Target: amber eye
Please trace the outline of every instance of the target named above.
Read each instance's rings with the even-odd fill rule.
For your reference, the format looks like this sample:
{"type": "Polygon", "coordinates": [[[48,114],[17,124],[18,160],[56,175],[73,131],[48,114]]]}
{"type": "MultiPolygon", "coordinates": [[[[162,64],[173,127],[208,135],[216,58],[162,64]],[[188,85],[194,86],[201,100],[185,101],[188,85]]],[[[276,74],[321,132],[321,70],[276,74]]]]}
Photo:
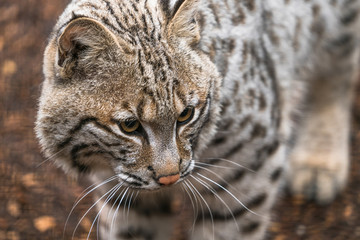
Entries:
{"type": "Polygon", "coordinates": [[[136,131],[140,126],[140,125],[139,121],[135,120],[127,120],[125,121],[120,123],[120,126],[123,131],[127,133],[132,133],[136,131]]]}
{"type": "Polygon", "coordinates": [[[193,116],[194,110],[192,107],[187,107],[180,115],[177,120],[178,122],[179,123],[184,124],[190,121],[193,116]]]}

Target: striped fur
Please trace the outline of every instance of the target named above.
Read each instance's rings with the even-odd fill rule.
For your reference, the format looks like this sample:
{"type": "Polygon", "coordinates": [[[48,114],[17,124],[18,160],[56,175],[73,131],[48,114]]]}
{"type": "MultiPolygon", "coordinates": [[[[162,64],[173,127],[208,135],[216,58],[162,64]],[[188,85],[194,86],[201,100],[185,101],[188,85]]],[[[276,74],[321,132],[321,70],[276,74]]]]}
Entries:
{"type": "Polygon", "coordinates": [[[101,182],[97,189],[97,204],[101,239],[170,239],[172,228],[180,225],[178,215],[195,221],[193,227],[185,225],[185,235],[191,239],[263,239],[269,220],[269,213],[283,179],[287,175],[292,191],[323,203],[330,202],[345,185],[348,169],[348,147],[349,115],[352,96],[352,85],[356,77],[359,51],[359,1],[291,0],[262,1],[258,0],[73,0],[60,17],[54,29],[45,52],[44,63],[44,80],[36,125],[36,132],[45,156],[72,175],[84,174],[94,182],[101,182]],[[173,206],[177,200],[192,208],[193,214],[187,214],[185,209],[173,206]],[[123,124],[141,123],[133,132],[126,131],[123,124]]]}

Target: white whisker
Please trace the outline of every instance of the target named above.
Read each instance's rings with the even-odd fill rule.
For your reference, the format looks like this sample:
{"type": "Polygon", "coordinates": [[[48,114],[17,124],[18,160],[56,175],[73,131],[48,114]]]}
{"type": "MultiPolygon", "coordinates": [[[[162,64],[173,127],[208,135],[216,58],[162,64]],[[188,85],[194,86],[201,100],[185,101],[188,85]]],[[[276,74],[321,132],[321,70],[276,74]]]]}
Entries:
{"type": "Polygon", "coordinates": [[[132,191],[128,204],[127,210],[127,214],[126,218],[128,219],[129,215],[130,207],[133,195],[134,195],[134,191],[132,191]]]}
{"type": "Polygon", "coordinates": [[[213,174],[225,183],[235,191],[238,192],[238,189],[237,189],[231,184],[227,181],[221,176],[215,172],[211,170],[204,167],[198,166],[194,166],[196,167],[204,170],[209,172],[213,174]]]}
{"type": "MultiPolygon", "coordinates": [[[[108,217],[109,219],[110,213],[111,213],[113,208],[115,207],[116,203],[120,197],[121,195],[125,190],[124,188],[119,194],[118,194],[116,199],[112,205],[112,206],[107,216],[106,221],[107,221],[108,217]]],[[[128,178],[127,177],[124,181],[123,179],[123,183],[127,183],[126,182],[128,178]]]]}
{"type": "Polygon", "coordinates": [[[227,169],[236,169],[233,167],[223,166],[212,164],[200,162],[196,162],[195,165],[195,166],[198,165],[202,165],[216,168],[227,169]]]}
{"type": "MultiPolygon", "coordinates": [[[[123,214],[123,219],[126,219],[126,208],[128,201],[130,192],[127,196],[126,194],[126,198],[124,202],[123,211],[122,216],[123,214]]],[[[129,190],[131,190],[130,188],[129,190]]]]}
{"type": "Polygon", "coordinates": [[[122,194],[125,190],[124,188],[118,195],[116,199],[112,205],[112,206],[108,214],[107,215],[107,220],[105,221],[107,221],[112,211],[116,204],[116,203],[121,196],[122,194]]]}
{"type": "Polygon", "coordinates": [[[104,208],[107,204],[114,196],[116,193],[121,187],[123,183],[119,183],[112,188],[113,189],[108,195],[100,210],[98,212],[96,216],[93,221],[87,236],[87,240],[89,239],[91,232],[96,221],[97,223],[97,237],[98,235],[99,229],[99,225],[100,215],[104,208]]]}
{"type": "Polygon", "coordinates": [[[44,164],[45,163],[51,160],[63,151],[64,151],[64,148],[60,150],[52,155],[48,157],[43,161],[35,166],[37,167],[35,168],[38,168],[44,164]]]}
{"type": "Polygon", "coordinates": [[[197,204],[195,209],[194,199],[193,201],[191,194],[189,193],[188,186],[183,182],[182,181],[182,186],[183,188],[186,192],[191,202],[193,211],[193,218],[192,231],[194,231],[196,220],[198,216],[198,211],[197,204]]]}
{"type": "MultiPolygon", "coordinates": [[[[204,212],[202,203],[200,201],[194,191],[191,187],[188,182],[190,182],[189,180],[185,180],[184,182],[188,188],[191,192],[192,196],[193,195],[196,205],[196,206],[200,205],[202,216],[202,221],[204,224],[204,212]]],[[[197,214],[196,218],[198,216],[198,212],[197,214]]]]}
{"type": "MultiPolygon", "coordinates": [[[[253,173],[255,173],[255,171],[254,170],[247,167],[238,163],[227,159],[221,158],[206,158],[204,159],[198,159],[201,160],[218,160],[226,162],[234,165],[240,168],[246,169],[247,170],[253,173]]],[[[199,163],[199,162],[200,161],[196,162],[199,163]]],[[[208,164],[210,163],[205,163],[208,164]]]]}
{"type": "Polygon", "coordinates": [[[117,177],[115,176],[113,176],[109,178],[102,182],[97,185],[97,183],[95,183],[85,189],[80,195],[84,195],[83,196],[77,199],[69,213],[64,226],[63,235],[63,240],[65,236],[65,231],[69,220],[71,215],[72,214],[74,210],[81,201],[89,194],[98,188],[116,179],[117,177]]]}
{"type": "MultiPolygon", "coordinates": [[[[125,182],[122,182],[116,190],[115,192],[114,190],[114,194],[112,194],[111,198],[112,198],[116,195],[120,195],[116,193],[121,189],[121,188],[125,182]]],[[[110,214],[115,204],[115,201],[112,205],[111,209],[109,210],[106,218],[106,222],[107,222],[110,214]]],[[[97,224],[97,236],[99,233],[99,226],[100,216],[97,224]]],[[[122,190],[120,194],[123,192],[122,190]]],[[[97,238],[98,239],[99,239],[98,235],[97,238]]],[[[116,199],[118,199],[117,197],[116,199]]]]}
{"type": "Polygon", "coordinates": [[[107,216],[107,220],[105,221],[107,221],[115,206],[117,202],[124,192],[125,190],[124,188],[118,195],[116,199],[112,205],[112,206],[107,216]]]}
{"type": "Polygon", "coordinates": [[[221,201],[228,210],[230,213],[232,217],[237,228],[237,230],[240,230],[239,226],[236,220],[235,216],[234,216],[232,211],[225,201],[220,197],[214,188],[213,188],[207,183],[200,179],[193,176],[192,176],[194,179],[210,191],[221,201]]]}
{"type": "Polygon", "coordinates": [[[117,184],[96,201],[85,213],[78,222],[74,230],[72,235],[72,239],[73,239],[76,231],[82,221],[85,217],[91,210],[94,206],[97,206],[95,205],[99,203],[97,202],[99,202],[115,188],[119,185],[117,184]]]}
{"type": "Polygon", "coordinates": [[[219,187],[229,194],[232,198],[248,211],[253,214],[260,217],[265,217],[258,214],[251,210],[247,207],[237,198],[228,190],[221,185],[212,180],[201,174],[198,173],[196,174],[203,178],[211,182],[219,187]]]}
{"type": "Polygon", "coordinates": [[[121,204],[129,189],[129,187],[126,188],[126,189],[121,192],[115,201],[114,205],[117,202],[121,195],[121,198],[117,206],[113,216],[112,219],[111,225],[110,228],[110,236],[111,234],[115,220],[118,214],[119,208],[121,204]]]}
{"type": "Polygon", "coordinates": [[[133,202],[135,202],[140,192],[138,189],[137,192],[134,198],[133,202]]]}
{"type": "MultiPolygon", "coordinates": [[[[193,187],[194,190],[202,200],[206,206],[209,212],[212,224],[213,236],[213,240],[214,240],[215,230],[213,217],[212,212],[208,204],[204,198],[201,194],[191,182],[189,180],[189,184],[193,187]]],[[[192,178],[196,178],[195,177],[191,175],[192,178]]]]}

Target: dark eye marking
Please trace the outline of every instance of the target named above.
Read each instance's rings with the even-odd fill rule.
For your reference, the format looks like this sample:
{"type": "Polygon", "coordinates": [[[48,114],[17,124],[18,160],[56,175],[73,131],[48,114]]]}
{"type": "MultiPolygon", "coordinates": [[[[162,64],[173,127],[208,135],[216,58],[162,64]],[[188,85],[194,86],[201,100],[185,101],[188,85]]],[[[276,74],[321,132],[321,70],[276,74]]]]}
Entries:
{"type": "Polygon", "coordinates": [[[97,118],[93,117],[86,117],[82,119],[81,119],[76,126],[71,129],[67,135],[69,136],[66,138],[61,142],[57,145],[57,149],[60,150],[65,147],[73,140],[73,136],[78,132],[86,125],[90,123],[94,123],[97,127],[114,136],[119,137],[118,134],[114,133],[109,127],[100,123],[97,118]]]}
{"type": "Polygon", "coordinates": [[[98,141],[102,144],[107,147],[114,147],[123,145],[123,144],[119,142],[113,143],[108,142],[103,139],[94,132],[90,130],[87,132],[91,135],[98,141]]]}
{"type": "Polygon", "coordinates": [[[74,163],[78,162],[79,156],[82,155],[85,157],[89,157],[93,155],[100,154],[104,154],[109,155],[112,159],[123,162],[126,162],[127,160],[123,158],[119,158],[113,155],[113,153],[109,151],[102,149],[100,145],[96,143],[88,144],[83,143],[75,145],[74,145],[70,152],[71,156],[72,159],[74,163]]]}

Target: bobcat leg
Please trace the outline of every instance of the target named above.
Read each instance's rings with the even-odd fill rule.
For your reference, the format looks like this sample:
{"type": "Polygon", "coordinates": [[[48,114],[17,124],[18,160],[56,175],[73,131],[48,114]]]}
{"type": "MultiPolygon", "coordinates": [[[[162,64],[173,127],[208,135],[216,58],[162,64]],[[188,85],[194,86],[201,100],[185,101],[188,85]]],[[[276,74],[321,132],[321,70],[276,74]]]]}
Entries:
{"type": "Polygon", "coordinates": [[[337,193],[343,189],[346,183],[349,169],[349,138],[351,105],[353,84],[357,77],[356,69],[358,64],[357,58],[358,54],[354,53],[351,63],[347,62],[340,63],[336,62],[334,69],[327,72],[330,74],[323,74],[314,81],[310,86],[309,98],[307,103],[308,113],[304,116],[301,126],[297,131],[298,134],[295,146],[290,154],[290,161],[289,178],[290,186],[294,194],[298,195],[302,195],[309,199],[313,199],[320,203],[324,204],[328,203],[334,199],[337,193]]]}

